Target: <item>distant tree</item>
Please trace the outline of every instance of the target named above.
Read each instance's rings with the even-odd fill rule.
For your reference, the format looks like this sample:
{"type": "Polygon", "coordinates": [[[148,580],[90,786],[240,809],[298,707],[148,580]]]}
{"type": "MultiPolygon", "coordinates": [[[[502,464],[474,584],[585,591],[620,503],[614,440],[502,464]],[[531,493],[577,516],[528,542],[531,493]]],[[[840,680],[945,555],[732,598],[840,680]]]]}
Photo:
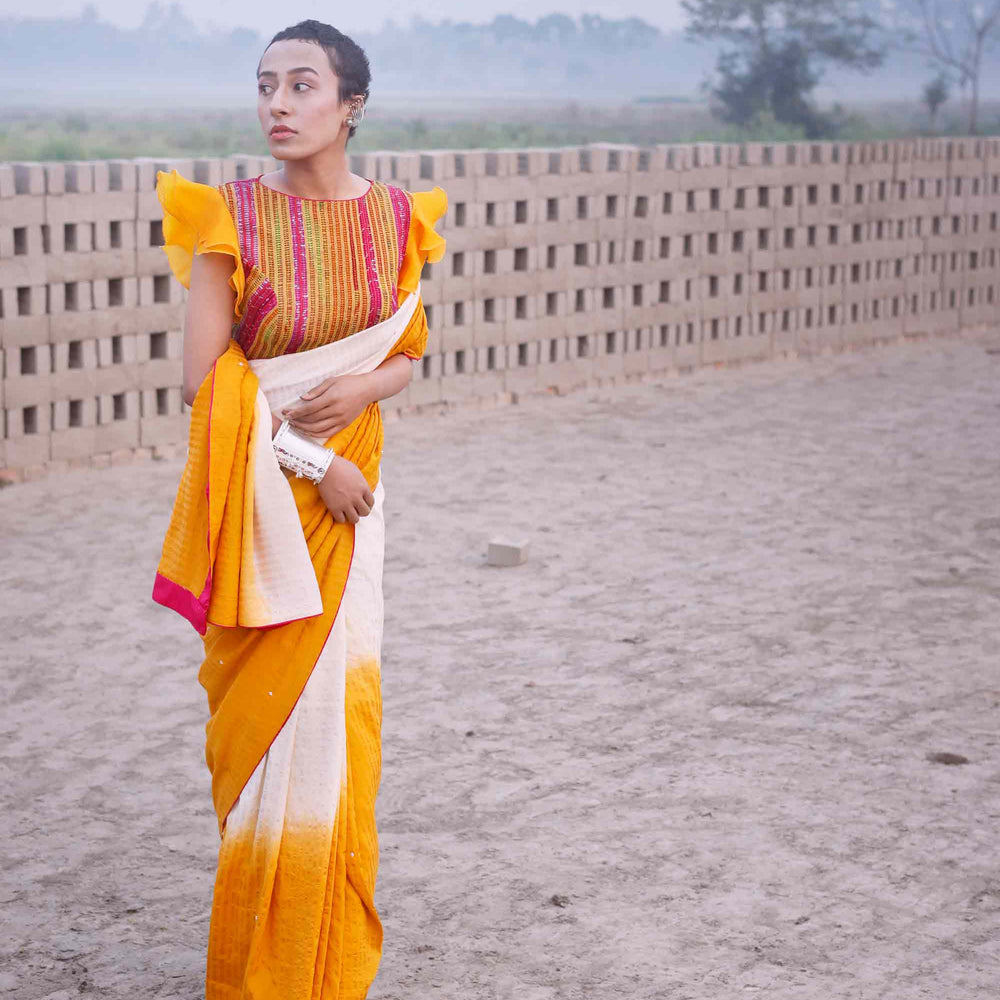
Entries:
{"type": "Polygon", "coordinates": [[[898,46],[924,55],[944,73],[956,75],[961,90],[971,89],[969,108],[969,132],[976,135],[979,126],[980,90],[983,60],[1000,42],[1000,0],[898,0],[888,11],[885,26],[898,46]]]}
{"type": "Polygon", "coordinates": [[[950,96],[949,79],[942,73],[924,87],[922,95],[922,102],[928,108],[931,129],[934,129],[938,111],[948,100],[950,96]]]}
{"type": "Polygon", "coordinates": [[[852,0],[682,0],[682,7],[690,18],[686,32],[691,39],[728,42],[716,65],[720,81],[711,91],[720,105],[720,115],[725,121],[746,125],[770,113],[777,121],[803,127],[810,138],[821,133],[827,122],[811,103],[811,95],[821,77],[822,65],[833,64],[866,71],[876,68],[884,60],[884,48],[872,41],[879,23],[852,0]]]}

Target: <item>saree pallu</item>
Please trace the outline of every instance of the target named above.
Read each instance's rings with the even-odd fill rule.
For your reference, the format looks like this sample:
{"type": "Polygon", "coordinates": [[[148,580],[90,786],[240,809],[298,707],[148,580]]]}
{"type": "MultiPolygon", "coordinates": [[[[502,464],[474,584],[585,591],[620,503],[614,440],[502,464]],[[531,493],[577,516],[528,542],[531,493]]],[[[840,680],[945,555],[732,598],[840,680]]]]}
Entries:
{"type": "Polygon", "coordinates": [[[154,587],[153,599],[180,612],[203,634],[205,658],[198,675],[209,702],[206,751],[221,838],[210,928],[205,1000],[364,1000],[381,958],[382,926],[373,901],[378,857],[374,804],[381,773],[381,717],[380,652],[383,622],[384,490],[379,469],[383,429],[377,402],[324,444],[358,464],[374,494],[374,508],[356,524],[335,522],[311,480],[297,478],[278,467],[271,443],[271,413],[329,376],[371,371],[393,353],[421,354],[428,330],[418,288],[388,320],[319,348],[250,362],[233,341],[200,387],[192,408],[189,451],[154,587]]]}

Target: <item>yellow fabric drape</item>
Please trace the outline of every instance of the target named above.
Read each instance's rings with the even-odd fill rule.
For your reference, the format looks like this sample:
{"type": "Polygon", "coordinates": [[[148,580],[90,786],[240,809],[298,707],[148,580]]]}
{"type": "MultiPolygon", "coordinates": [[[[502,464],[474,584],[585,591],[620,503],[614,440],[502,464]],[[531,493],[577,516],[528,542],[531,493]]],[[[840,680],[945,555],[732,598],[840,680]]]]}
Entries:
{"type": "MultiPolygon", "coordinates": [[[[220,832],[232,804],[291,711],[319,655],[337,613],[352,560],[354,524],[335,522],[312,480],[287,475],[322,596],[323,614],[266,629],[247,627],[238,624],[239,589],[246,574],[241,570],[251,548],[252,508],[247,472],[257,381],[238,344],[233,341],[198,389],[192,408],[188,453],[157,572],[157,586],[165,580],[186,591],[192,601],[207,596],[204,639],[206,657],[198,675],[210,702],[206,752],[220,832]]],[[[379,407],[374,401],[349,425],[327,440],[326,445],[358,466],[372,490],[378,481],[384,431],[379,407]]],[[[419,308],[389,354],[420,352],[428,334],[423,310],[419,308]]],[[[175,600],[161,600],[154,588],[154,596],[195,622],[175,600]]]]}

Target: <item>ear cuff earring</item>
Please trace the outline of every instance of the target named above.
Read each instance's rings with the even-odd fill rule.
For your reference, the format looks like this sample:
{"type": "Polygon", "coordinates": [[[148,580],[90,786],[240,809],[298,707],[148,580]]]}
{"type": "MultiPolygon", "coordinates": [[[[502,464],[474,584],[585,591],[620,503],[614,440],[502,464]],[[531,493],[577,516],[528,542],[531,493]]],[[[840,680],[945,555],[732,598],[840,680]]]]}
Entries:
{"type": "Polygon", "coordinates": [[[365,105],[356,105],[355,108],[346,120],[345,123],[348,127],[354,127],[360,124],[364,117],[365,113],[365,105]]]}

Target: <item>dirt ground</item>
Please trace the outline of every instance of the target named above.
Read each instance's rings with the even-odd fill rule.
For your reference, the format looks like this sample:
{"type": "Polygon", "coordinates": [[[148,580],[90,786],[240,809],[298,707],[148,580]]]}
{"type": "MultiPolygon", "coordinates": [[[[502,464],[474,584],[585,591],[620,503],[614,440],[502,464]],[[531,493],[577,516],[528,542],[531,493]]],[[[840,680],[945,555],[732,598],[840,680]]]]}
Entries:
{"type": "MultiPolygon", "coordinates": [[[[726,1000],[759,996],[774,1000],[995,1000],[1000,991],[1000,330],[802,360],[776,361],[540,399],[501,409],[406,418],[387,423],[383,776],[378,803],[381,852],[377,900],[385,928],[384,958],[370,1000],[726,1000]],[[528,540],[530,560],[512,569],[485,565],[490,537],[528,540]]],[[[13,998],[200,998],[217,838],[203,757],[204,693],[197,683],[200,637],[148,596],[181,466],[180,460],[67,474],[0,490],[0,620],[5,638],[0,753],[0,994],[13,998]]]]}

